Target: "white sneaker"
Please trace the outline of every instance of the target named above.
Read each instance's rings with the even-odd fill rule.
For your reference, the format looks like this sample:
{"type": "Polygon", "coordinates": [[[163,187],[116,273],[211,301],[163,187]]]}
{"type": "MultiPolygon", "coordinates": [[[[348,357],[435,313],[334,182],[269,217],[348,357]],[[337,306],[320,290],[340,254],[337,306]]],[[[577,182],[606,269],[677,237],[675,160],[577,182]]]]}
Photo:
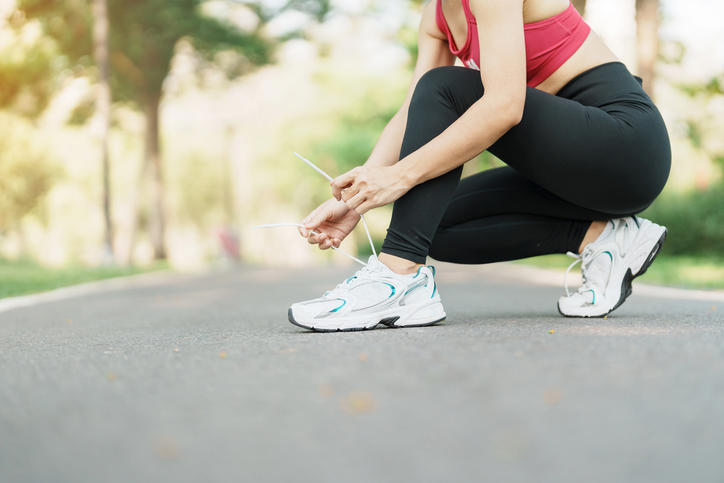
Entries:
{"type": "Polygon", "coordinates": [[[416,274],[402,275],[393,272],[372,255],[365,267],[330,291],[325,292],[322,297],[293,304],[288,311],[289,321],[294,325],[317,331],[346,331],[372,329],[381,324],[391,327],[412,327],[432,325],[443,321],[446,317],[434,279],[435,271],[433,266],[421,266],[416,274]]]}
{"type": "Polygon", "coordinates": [[[587,245],[581,255],[568,254],[576,259],[567,270],[565,287],[567,295],[560,298],[558,302],[558,310],[562,315],[570,317],[601,317],[607,315],[623,303],[632,291],[631,281],[645,272],[659,252],[664,242],[667,232],[665,227],[656,224],[646,219],[635,217],[613,219],[603,234],[595,241],[587,245]],[[578,261],[582,262],[583,285],[576,292],[570,292],[567,283],[568,274],[578,261]]]}

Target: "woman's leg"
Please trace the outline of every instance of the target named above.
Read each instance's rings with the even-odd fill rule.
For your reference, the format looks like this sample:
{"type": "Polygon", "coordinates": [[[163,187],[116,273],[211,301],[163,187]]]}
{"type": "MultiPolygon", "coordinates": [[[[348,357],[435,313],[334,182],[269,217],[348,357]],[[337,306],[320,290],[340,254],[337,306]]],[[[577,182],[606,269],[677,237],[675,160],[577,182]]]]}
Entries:
{"type": "Polygon", "coordinates": [[[450,202],[432,242],[429,254],[432,258],[442,261],[474,264],[498,262],[554,253],[577,252],[592,220],[606,220],[612,218],[611,214],[594,211],[567,202],[529,181],[509,166],[484,171],[461,181],[450,202]]]}
{"type": "MultiPolygon", "coordinates": [[[[508,132],[489,149],[544,193],[559,199],[541,218],[528,218],[531,224],[551,232],[560,230],[561,219],[591,220],[596,215],[622,216],[638,212],[645,208],[661,190],[668,174],[670,152],[665,128],[654,106],[623,64],[614,63],[597,67],[575,79],[555,96],[528,87],[523,121],[508,132]],[[574,218],[570,212],[577,207],[583,212],[574,218]]],[[[411,103],[401,158],[427,143],[463,114],[468,107],[484,94],[478,71],[456,67],[435,68],[421,78],[411,103]]],[[[391,224],[381,251],[422,264],[459,182],[461,167],[440,177],[417,186],[395,202],[391,224]]],[[[508,234],[522,244],[514,257],[540,255],[540,237],[525,230],[516,230],[508,234]]],[[[499,227],[514,226],[517,221],[508,214],[496,220],[499,227]]],[[[535,215],[536,204],[518,214],[535,215]]],[[[514,204],[516,199],[503,199],[495,204],[514,204]]]]}
{"type": "MultiPolygon", "coordinates": [[[[400,160],[426,144],[440,134],[456,120],[476,101],[484,94],[479,75],[477,83],[470,82],[458,83],[459,75],[471,70],[460,67],[443,67],[429,70],[419,80],[410,103],[406,128],[401,149],[400,160]]],[[[425,263],[432,239],[446,209],[448,203],[459,182],[462,171],[462,165],[437,178],[429,180],[414,187],[394,203],[392,219],[381,252],[393,255],[418,263],[425,263]]]]}

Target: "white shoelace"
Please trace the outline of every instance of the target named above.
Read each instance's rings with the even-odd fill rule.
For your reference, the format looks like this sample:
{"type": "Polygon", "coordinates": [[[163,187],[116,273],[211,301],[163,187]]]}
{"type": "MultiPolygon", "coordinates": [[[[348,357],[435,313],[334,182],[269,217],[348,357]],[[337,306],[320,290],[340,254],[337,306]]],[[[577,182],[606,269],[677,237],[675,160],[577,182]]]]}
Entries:
{"type": "Polygon", "coordinates": [[[628,247],[636,236],[639,225],[633,216],[615,220],[619,223],[615,225],[616,231],[616,243],[619,248],[620,255],[625,258],[628,247]]]}
{"type": "Polygon", "coordinates": [[[376,279],[376,275],[381,271],[381,266],[374,264],[367,264],[357,271],[353,276],[349,277],[337,285],[334,289],[328,291],[323,295],[333,297],[338,294],[343,293],[357,285],[360,282],[367,280],[372,280],[376,279]]]}
{"type": "MultiPolygon", "coordinates": [[[[566,271],[564,285],[567,296],[571,296],[574,292],[570,291],[568,285],[568,277],[572,268],[578,263],[582,263],[582,271],[583,285],[575,292],[582,293],[591,290],[587,274],[589,268],[595,259],[602,254],[607,252],[607,250],[595,250],[595,242],[588,245],[580,255],[567,251],[567,255],[577,260],[571,263],[566,271]]],[[[635,228],[639,227],[634,217],[625,217],[620,219],[610,220],[613,224],[613,234],[620,257],[625,258],[627,250],[627,247],[636,235],[635,228]]],[[[613,269],[613,255],[608,273],[608,276],[604,287],[608,285],[613,269]]]]}
{"type": "MultiPolygon", "coordinates": [[[[298,227],[305,228],[303,224],[292,222],[283,222],[281,223],[277,223],[258,225],[254,226],[255,229],[262,228],[293,227],[298,227]]],[[[293,153],[296,156],[328,180],[333,182],[333,178],[320,168],[313,163],[296,152],[293,153]]],[[[373,254],[376,258],[377,253],[365,220],[364,215],[360,215],[360,218],[371,248],[373,254]]],[[[351,259],[367,268],[368,264],[348,253],[333,246],[331,248],[336,251],[351,259]]],[[[312,234],[320,235],[322,234],[316,231],[311,231],[312,234]]],[[[336,287],[339,288],[342,284],[341,284],[336,287]]],[[[363,268],[359,273],[365,269],[363,268]]]]}
{"type": "MultiPolygon", "coordinates": [[[[566,293],[569,297],[575,293],[583,293],[592,290],[595,295],[595,291],[589,284],[589,277],[586,275],[593,262],[602,254],[608,254],[608,250],[599,250],[595,251],[592,247],[586,247],[580,255],[572,252],[567,252],[567,255],[576,259],[569,266],[565,274],[564,285],[566,293]],[[569,288],[568,281],[569,274],[572,268],[578,263],[582,263],[582,285],[575,292],[571,292],[569,288]]],[[[609,267],[608,274],[604,287],[608,286],[613,269],[614,258],[611,256],[611,266],[609,267]]]]}

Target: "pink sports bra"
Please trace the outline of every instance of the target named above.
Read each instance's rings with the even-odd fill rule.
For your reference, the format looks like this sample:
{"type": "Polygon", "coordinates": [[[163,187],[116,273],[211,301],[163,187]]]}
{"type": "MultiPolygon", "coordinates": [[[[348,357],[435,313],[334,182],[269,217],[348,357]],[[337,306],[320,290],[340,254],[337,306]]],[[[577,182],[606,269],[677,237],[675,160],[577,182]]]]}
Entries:
{"type": "MultiPolygon", "coordinates": [[[[534,88],[552,74],[576,52],[586,39],[591,29],[571,3],[566,10],[552,17],[524,25],[524,30],[526,53],[527,79],[527,85],[534,88]]],[[[480,60],[480,50],[478,38],[476,21],[470,9],[469,0],[461,0],[467,22],[467,36],[465,44],[461,48],[457,47],[444,17],[440,0],[436,0],[436,18],[438,27],[447,36],[450,51],[460,59],[467,67],[479,70],[480,60]]]]}

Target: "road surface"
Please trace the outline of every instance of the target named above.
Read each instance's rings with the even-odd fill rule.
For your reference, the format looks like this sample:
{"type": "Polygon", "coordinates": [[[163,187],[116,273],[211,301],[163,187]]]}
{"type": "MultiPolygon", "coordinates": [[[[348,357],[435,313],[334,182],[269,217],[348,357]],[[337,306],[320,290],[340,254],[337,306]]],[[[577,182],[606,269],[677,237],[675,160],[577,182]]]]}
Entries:
{"type": "Polygon", "coordinates": [[[447,322],[437,327],[323,334],[305,332],[285,321],[289,303],[318,295],[350,273],[349,267],[297,270],[244,268],[218,273],[174,278],[149,286],[105,291],[0,313],[0,482],[510,482],[724,482],[724,302],[684,300],[636,295],[605,320],[566,319],[558,316],[554,304],[563,289],[526,283],[509,275],[505,266],[480,267],[439,266],[439,285],[448,314],[447,322]]]}

